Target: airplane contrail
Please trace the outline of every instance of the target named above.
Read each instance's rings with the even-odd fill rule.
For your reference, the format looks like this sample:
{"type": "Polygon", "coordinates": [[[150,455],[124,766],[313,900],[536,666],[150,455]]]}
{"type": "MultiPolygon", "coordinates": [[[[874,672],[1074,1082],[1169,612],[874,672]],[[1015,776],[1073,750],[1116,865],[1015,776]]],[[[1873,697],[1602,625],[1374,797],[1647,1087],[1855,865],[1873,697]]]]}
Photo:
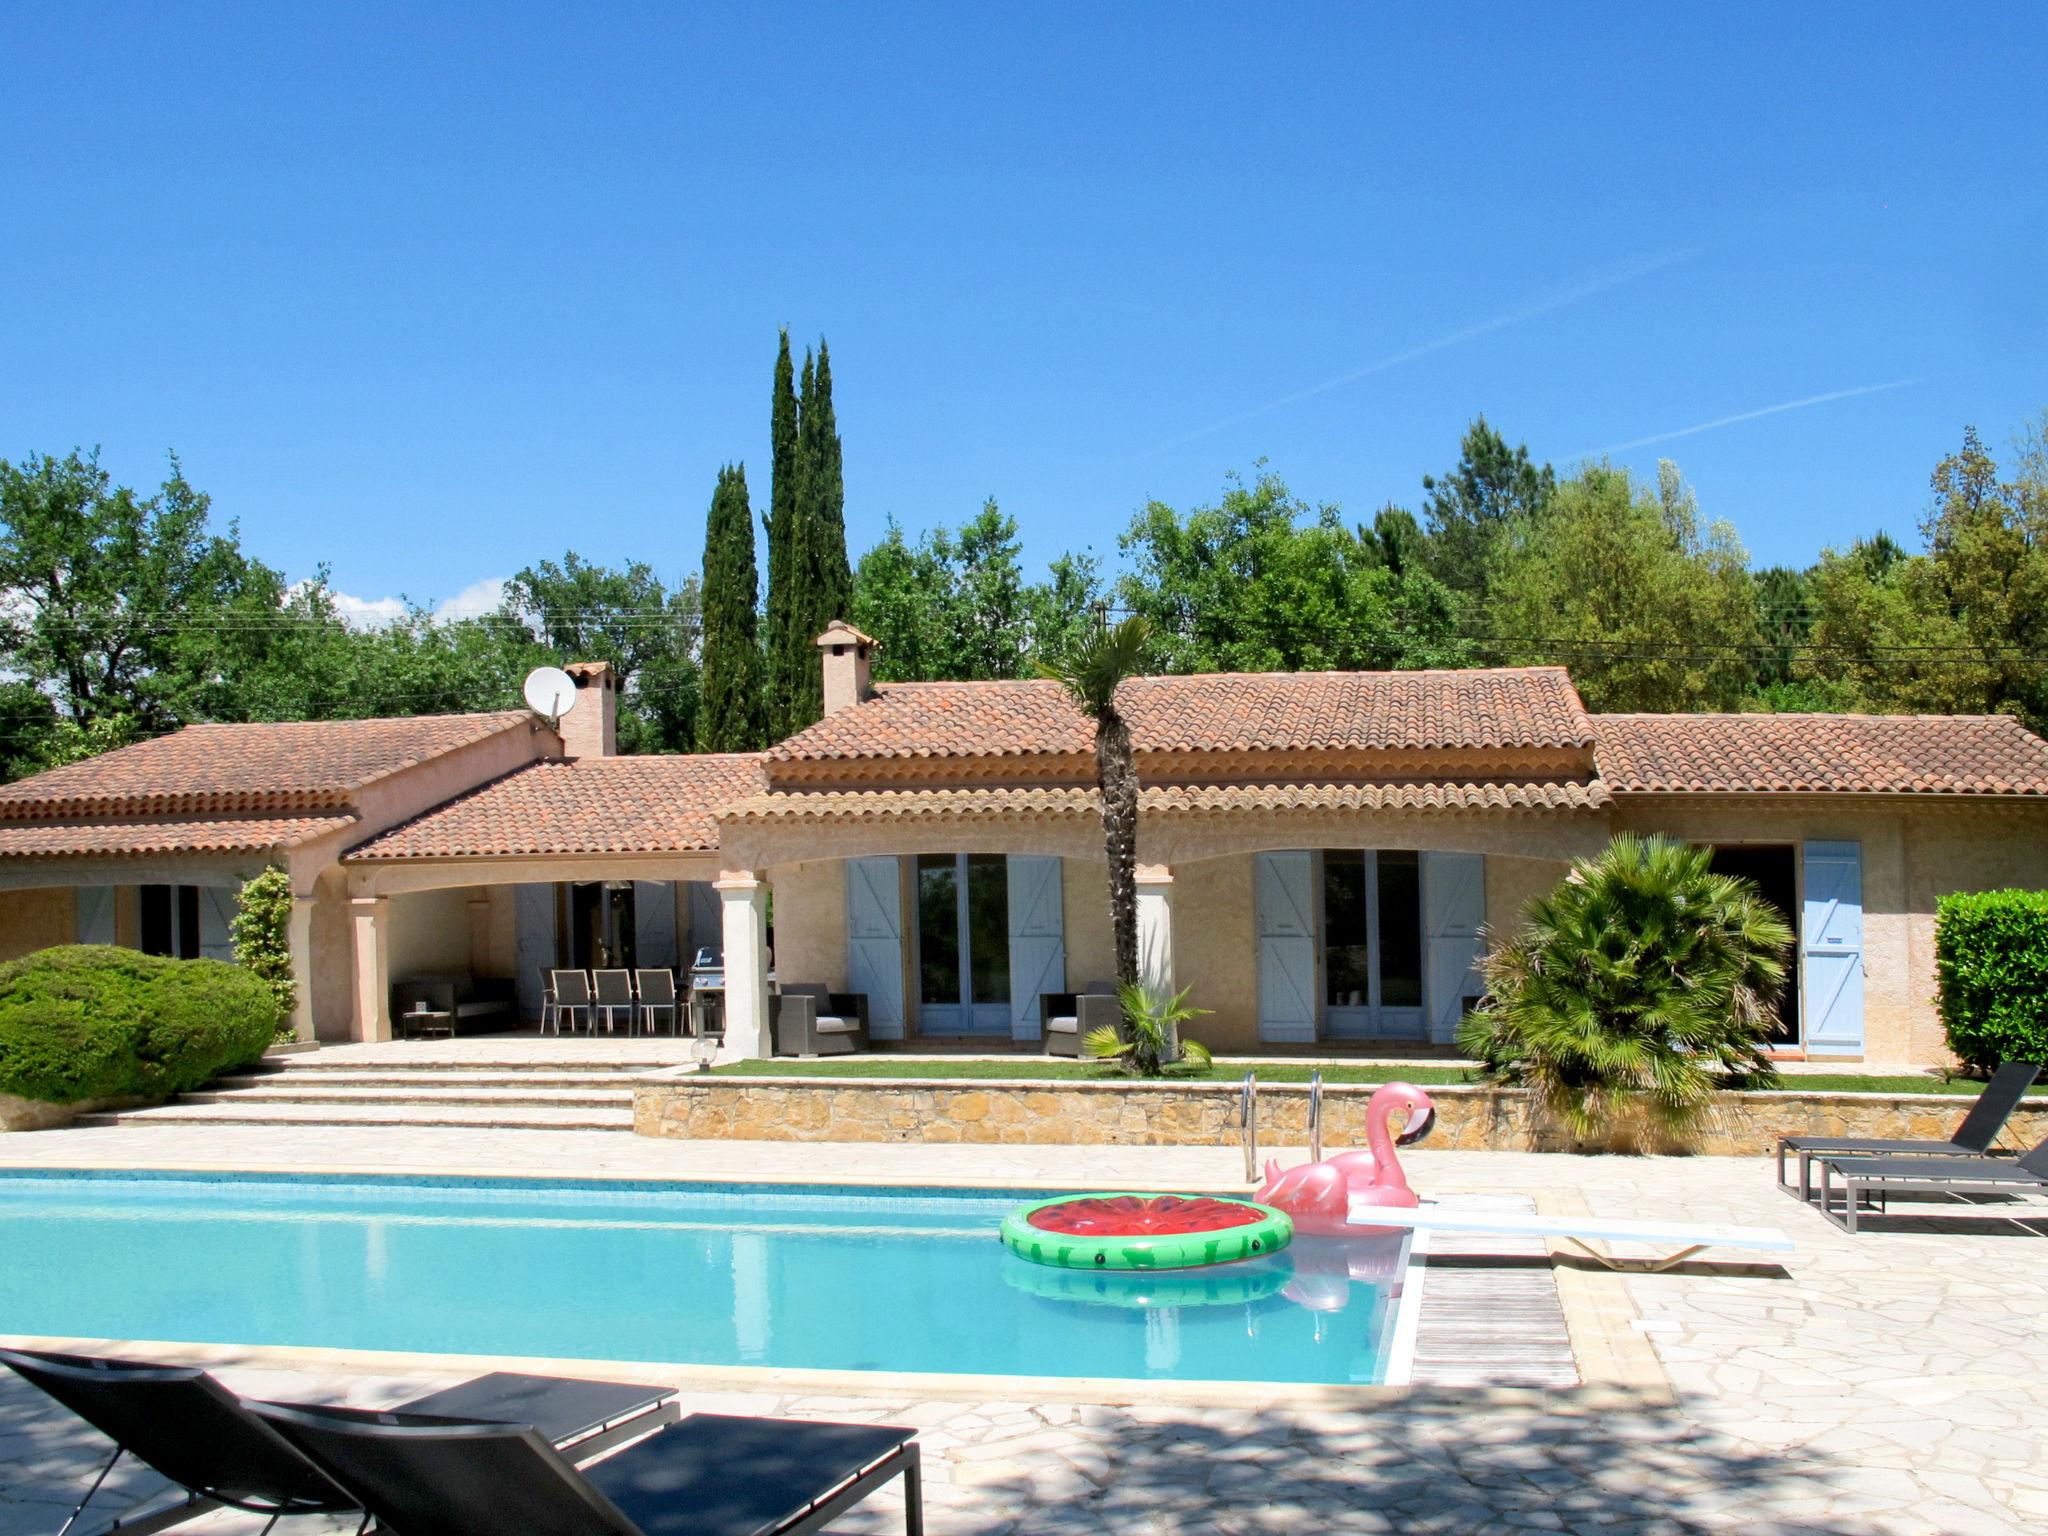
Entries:
{"type": "Polygon", "coordinates": [[[1544,292],[1511,310],[1386,356],[1332,378],[1285,395],[1228,418],[1219,420],[1135,455],[1134,459],[1153,456],[1404,364],[1557,311],[1633,281],[1684,259],[1691,253],[1680,251],[1660,254],[1587,275],[1563,287],[1544,292]]]}
{"type": "Polygon", "coordinates": [[[1582,457],[1590,458],[1613,454],[1698,434],[1735,424],[1846,399],[1892,391],[1923,383],[1924,378],[1912,378],[1832,391],[1734,414],[1697,424],[1587,451],[1582,457]]]}

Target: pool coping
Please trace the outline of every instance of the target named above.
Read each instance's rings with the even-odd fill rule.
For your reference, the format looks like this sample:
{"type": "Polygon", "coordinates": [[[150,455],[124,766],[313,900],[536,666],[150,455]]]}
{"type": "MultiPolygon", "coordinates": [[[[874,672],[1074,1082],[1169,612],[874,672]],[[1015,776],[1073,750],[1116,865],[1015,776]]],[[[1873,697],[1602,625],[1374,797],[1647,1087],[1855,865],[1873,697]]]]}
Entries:
{"type": "MultiPolygon", "coordinates": [[[[284,1346],[41,1338],[0,1335],[0,1342],[25,1348],[109,1347],[165,1359],[293,1367],[344,1366],[367,1372],[379,1364],[414,1375],[498,1369],[616,1379],[628,1376],[712,1390],[1006,1401],[1024,1396],[1043,1401],[1118,1406],[1148,1403],[1201,1407],[1363,1407],[1448,1389],[1411,1383],[1337,1384],[996,1375],[707,1365],[284,1346]]],[[[846,1177],[830,1183],[788,1173],[766,1173],[743,1180],[678,1178],[671,1174],[559,1174],[407,1166],[252,1169],[236,1164],[200,1165],[190,1158],[178,1164],[66,1168],[0,1165],[0,1181],[17,1177],[164,1180],[235,1173],[251,1183],[359,1182],[465,1187],[483,1183],[577,1189],[619,1185],[716,1193],[763,1185],[823,1192],[888,1189],[908,1196],[976,1191],[1007,1199],[1095,1188],[1100,1182],[1048,1179],[1022,1186],[996,1186],[970,1178],[927,1178],[913,1184],[881,1177],[846,1177]]],[[[1638,1314],[1624,1274],[1586,1266],[1550,1242],[1551,1269],[1580,1381],[1576,1387],[1481,1386],[1454,1390],[1475,1405],[1669,1406],[1677,1396],[1651,1343],[1634,1325],[1638,1314]]],[[[1400,1363],[1403,1330],[1411,1359],[1423,1287],[1405,1283],[1427,1273],[1427,1243],[1408,1248],[1388,1360],[1390,1375],[1400,1363]]],[[[1585,1215],[1583,1199],[1540,1190],[1530,1196],[1541,1215],[1585,1215]]],[[[1484,1193],[1446,1188],[1437,1194],[1484,1193]]]]}

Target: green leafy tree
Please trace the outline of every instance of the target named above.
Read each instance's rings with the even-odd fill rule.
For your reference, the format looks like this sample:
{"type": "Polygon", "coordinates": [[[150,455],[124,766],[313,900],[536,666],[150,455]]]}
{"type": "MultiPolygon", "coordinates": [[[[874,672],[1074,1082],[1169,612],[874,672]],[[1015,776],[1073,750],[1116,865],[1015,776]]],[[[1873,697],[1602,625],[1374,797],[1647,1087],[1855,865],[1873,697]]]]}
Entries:
{"type": "Polygon", "coordinates": [[[758,587],[753,518],[743,466],[727,466],[720,470],[707,522],[703,575],[702,705],[698,722],[698,749],[709,752],[755,751],[765,745],[763,658],[758,631],[758,587]]]}
{"type": "Polygon", "coordinates": [[[1141,673],[1152,635],[1149,620],[1135,615],[1112,627],[1086,633],[1072,651],[1055,660],[1040,663],[1041,674],[1063,684],[1079,708],[1094,721],[1096,772],[1109,873],[1108,878],[1117,977],[1121,987],[1138,985],[1136,866],[1139,784],[1130,729],[1116,702],[1121,682],[1141,673]]]}
{"type": "Polygon", "coordinates": [[[1699,1123],[1716,1088],[1731,1079],[1745,1086],[1771,1086],[1776,1076],[1765,1052],[1792,938],[1789,927],[1748,881],[1711,873],[1711,849],[1623,833],[1598,858],[1579,860],[1556,890],[1527,904],[1520,932],[1492,949],[1483,964],[1489,999],[1460,1024],[1458,1048],[1479,1060],[1492,1079],[1530,1087],[1542,1112],[1580,1139],[1593,1136],[1640,1102],[1654,1127],[1680,1133],[1699,1123]]]}
{"type": "Polygon", "coordinates": [[[1047,613],[1046,599],[1023,582],[1016,525],[990,498],[979,514],[955,532],[934,528],[912,543],[892,517],[881,542],[864,554],[855,573],[852,621],[881,644],[875,665],[882,681],[1013,678],[1025,672],[1034,643],[1034,621],[1047,613]]]}
{"type": "Polygon", "coordinates": [[[1105,605],[1098,562],[1090,552],[1066,552],[1050,561],[1046,580],[1026,587],[1024,597],[1030,641],[1029,648],[1034,657],[1056,657],[1070,653],[1086,634],[1101,627],[1105,620],[1105,605]]]}
{"type": "Polygon", "coordinates": [[[695,716],[699,687],[696,651],[700,614],[699,587],[693,580],[670,592],[644,561],[613,568],[587,562],[571,550],[560,563],[545,560],[519,571],[507,584],[503,614],[524,626],[560,660],[605,660],[612,664],[620,698],[619,745],[622,752],[690,751],[696,740],[695,716]]]}
{"type": "Polygon", "coordinates": [[[1490,574],[1493,548],[1512,523],[1530,521],[1540,515],[1557,485],[1551,466],[1534,464],[1524,444],[1512,447],[1480,416],[1469,425],[1462,440],[1459,463],[1442,477],[1424,476],[1424,512],[1430,565],[1440,580],[1455,591],[1484,595],[1490,574]]]}
{"type": "Polygon", "coordinates": [[[1461,664],[1466,654],[1448,591],[1426,573],[1390,569],[1378,546],[1344,525],[1336,506],[1311,507],[1295,498],[1278,475],[1262,470],[1250,485],[1232,475],[1218,504],[1183,515],[1156,501],[1139,512],[1120,542],[1130,567],[1117,586],[1119,605],[1150,620],[1154,636],[1151,662],[1168,672],[1375,669],[1461,664]]]}
{"type": "Polygon", "coordinates": [[[293,975],[289,934],[293,897],[289,876],[281,869],[271,866],[240,887],[236,913],[230,924],[230,937],[236,962],[256,974],[268,987],[276,1005],[275,1032],[279,1039],[294,1039],[293,1013],[297,1003],[297,983],[293,975]]]}
{"type": "Polygon", "coordinates": [[[1736,708],[1748,692],[1758,645],[1756,604],[1744,550],[1725,522],[1701,526],[1694,497],[1670,462],[1664,461],[1655,490],[1638,485],[1624,468],[1597,464],[1555,487],[1540,517],[1512,521],[1495,547],[1487,616],[1501,660],[1566,664],[1587,704],[1599,711],[1680,711],[1736,708]]]}
{"type": "Polygon", "coordinates": [[[810,648],[816,635],[800,637],[801,645],[794,644],[792,602],[796,579],[795,541],[797,524],[799,410],[787,327],[781,329],[771,398],[771,476],[770,509],[765,520],[768,549],[765,658],[768,728],[777,739],[793,733],[794,698],[814,657],[810,648]]]}

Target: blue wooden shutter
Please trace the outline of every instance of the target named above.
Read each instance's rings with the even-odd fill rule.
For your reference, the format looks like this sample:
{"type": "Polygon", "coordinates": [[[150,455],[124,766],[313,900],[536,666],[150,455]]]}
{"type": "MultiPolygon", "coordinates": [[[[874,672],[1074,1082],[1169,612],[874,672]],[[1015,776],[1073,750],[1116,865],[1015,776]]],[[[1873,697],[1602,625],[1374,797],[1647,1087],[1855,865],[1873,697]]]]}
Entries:
{"type": "Polygon", "coordinates": [[[238,908],[238,891],[233,888],[208,886],[199,888],[197,904],[199,921],[198,950],[199,956],[231,963],[235,960],[231,935],[231,924],[238,908]]]}
{"type": "Polygon", "coordinates": [[[1864,1048],[1864,983],[1860,843],[1810,841],[1803,844],[1804,894],[1800,935],[1805,1046],[1809,1052],[1822,1055],[1860,1054],[1864,1048]]]}
{"type": "Polygon", "coordinates": [[[113,945],[117,942],[115,908],[117,888],[102,886],[84,886],[76,889],[77,941],[82,944],[113,945]]]}
{"type": "Polygon", "coordinates": [[[1422,854],[1423,899],[1425,916],[1425,1006],[1431,1042],[1450,1043],[1471,999],[1484,991],[1478,968],[1483,951],[1481,932],[1484,921],[1484,857],[1474,854],[1429,851],[1422,854]]]}
{"type": "Polygon", "coordinates": [[[1317,937],[1313,855],[1305,850],[1259,853],[1255,857],[1255,917],[1257,928],[1257,973],[1260,1040],[1272,1042],[1311,1042],[1317,1037],[1317,937]]]}
{"type": "Polygon", "coordinates": [[[902,1040],[905,1028],[903,960],[903,935],[899,859],[889,856],[845,860],[848,991],[866,994],[871,1037],[886,1040],[902,1040]]]}
{"type": "Polygon", "coordinates": [[[556,920],[556,887],[550,883],[526,883],[515,886],[516,946],[516,994],[522,1017],[531,1021],[540,1018],[544,973],[557,965],[556,920]]]}
{"type": "Polygon", "coordinates": [[[1041,1037],[1040,1000],[1043,993],[1066,991],[1061,861],[1058,857],[1010,855],[1006,861],[1009,933],[1010,1021],[1012,1039],[1034,1042],[1041,1037]]]}
{"type": "Polygon", "coordinates": [[[675,887],[673,883],[636,881],[634,885],[635,957],[637,968],[672,969],[678,965],[675,887]]]}

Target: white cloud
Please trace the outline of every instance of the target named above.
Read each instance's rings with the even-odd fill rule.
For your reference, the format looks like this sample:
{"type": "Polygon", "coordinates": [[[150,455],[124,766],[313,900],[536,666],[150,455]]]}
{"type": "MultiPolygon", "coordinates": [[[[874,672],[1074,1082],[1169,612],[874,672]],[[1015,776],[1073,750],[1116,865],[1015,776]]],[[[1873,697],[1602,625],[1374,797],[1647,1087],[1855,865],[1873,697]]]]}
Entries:
{"type": "Polygon", "coordinates": [[[503,601],[508,578],[485,578],[472,583],[454,595],[437,603],[434,609],[437,618],[447,620],[478,617],[496,610],[503,601]]]}
{"type": "MultiPolygon", "coordinates": [[[[365,598],[335,589],[329,589],[329,595],[340,618],[352,628],[371,629],[383,627],[403,617],[407,610],[407,600],[399,596],[365,598]]],[[[502,604],[507,578],[484,578],[430,605],[433,616],[443,621],[477,617],[493,611],[502,604]]]]}

